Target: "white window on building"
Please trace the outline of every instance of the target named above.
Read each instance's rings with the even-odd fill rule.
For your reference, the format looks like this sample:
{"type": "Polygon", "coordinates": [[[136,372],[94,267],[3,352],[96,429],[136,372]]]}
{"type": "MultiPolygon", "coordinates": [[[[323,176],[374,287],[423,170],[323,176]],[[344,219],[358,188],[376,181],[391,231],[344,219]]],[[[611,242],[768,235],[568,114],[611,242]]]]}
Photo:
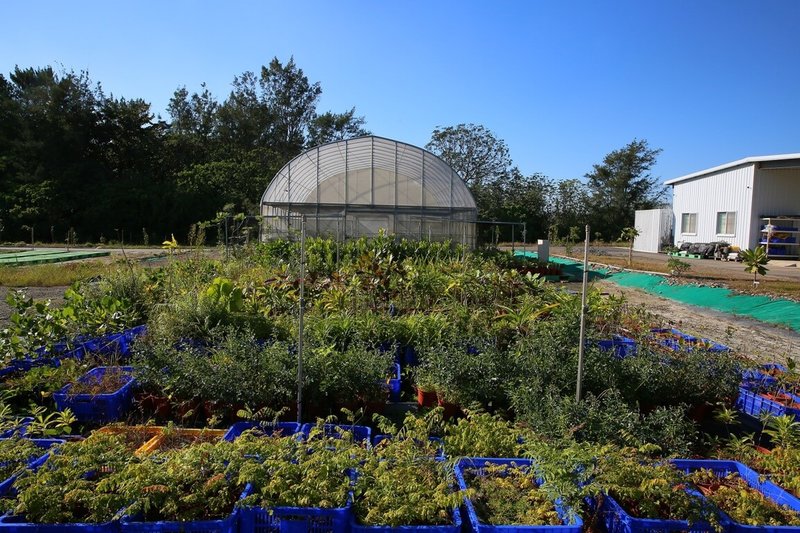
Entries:
{"type": "Polygon", "coordinates": [[[681,234],[696,234],[697,230],[697,213],[683,213],[681,219],[681,234]]]}
{"type": "Polygon", "coordinates": [[[735,235],[736,227],[736,212],[718,212],[716,222],[716,234],[719,235],[731,236],[735,235]]]}

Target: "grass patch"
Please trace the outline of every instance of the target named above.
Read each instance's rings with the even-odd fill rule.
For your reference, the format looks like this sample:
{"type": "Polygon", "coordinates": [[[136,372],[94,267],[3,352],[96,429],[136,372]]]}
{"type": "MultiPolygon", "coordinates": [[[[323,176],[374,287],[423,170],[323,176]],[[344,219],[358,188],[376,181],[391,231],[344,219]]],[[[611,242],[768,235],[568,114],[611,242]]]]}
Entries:
{"type": "Polygon", "coordinates": [[[601,255],[594,255],[590,254],[589,259],[590,262],[605,264],[627,269],[666,273],[670,272],[669,271],[663,262],[656,262],[642,261],[635,258],[634,259],[631,266],[629,266],[627,258],[601,255]]]}
{"type": "Polygon", "coordinates": [[[794,281],[780,280],[771,280],[767,278],[760,278],[758,287],[754,287],[752,281],[738,280],[726,280],[724,283],[730,288],[745,293],[757,295],[781,297],[790,299],[796,301],[800,301],[800,283],[794,281]]]}
{"type": "Polygon", "coordinates": [[[75,261],[77,262],[24,266],[0,266],[0,286],[15,287],[42,287],[67,286],[79,281],[105,274],[110,270],[117,268],[113,264],[101,261],[75,261]]]}

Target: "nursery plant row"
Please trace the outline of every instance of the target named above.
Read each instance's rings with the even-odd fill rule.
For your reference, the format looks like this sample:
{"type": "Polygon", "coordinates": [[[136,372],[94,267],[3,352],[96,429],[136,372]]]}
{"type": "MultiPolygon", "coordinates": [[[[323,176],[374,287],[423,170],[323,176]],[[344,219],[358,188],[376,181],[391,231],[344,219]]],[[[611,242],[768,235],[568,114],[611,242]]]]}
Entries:
{"type": "Polygon", "coordinates": [[[238,422],[226,431],[115,425],[103,428],[81,441],[6,439],[0,441],[0,452],[9,477],[0,487],[0,497],[5,513],[0,519],[0,529],[80,531],[330,531],[338,533],[413,530],[456,533],[462,530],[581,531],[584,527],[612,531],[672,530],[749,531],[754,527],[779,527],[781,531],[800,530],[800,500],[738,461],[724,460],[653,459],[641,451],[604,447],[565,447],[523,438],[533,438],[498,419],[480,414],[450,430],[454,446],[425,432],[433,419],[409,416],[400,429],[371,440],[370,427],[353,425],[238,422]],[[529,457],[447,457],[442,450],[458,451],[465,428],[493,431],[529,457]]]}

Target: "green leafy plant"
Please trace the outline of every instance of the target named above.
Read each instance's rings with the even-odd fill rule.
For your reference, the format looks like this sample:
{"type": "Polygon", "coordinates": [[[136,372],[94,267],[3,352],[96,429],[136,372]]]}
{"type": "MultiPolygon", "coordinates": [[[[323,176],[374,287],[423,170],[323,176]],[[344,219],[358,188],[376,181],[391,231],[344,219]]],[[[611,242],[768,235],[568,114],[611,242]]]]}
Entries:
{"type": "Polygon", "coordinates": [[[466,417],[446,425],[444,434],[445,452],[450,457],[464,456],[469,457],[519,457],[524,449],[524,436],[530,436],[529,432],[522,429],[498,415],[492,415],[483,411],[475,411],[466,409],[466,417]]]}
{"type": "Polygon", "coordinates": [[[238,312],[242,310],[244,306],[244,302],[242,288],[235,286],[233,282],[229,279],[218,277],[213,280],[211,285],[206,289],[205,296],[210,299],[216,304],[221,305],[230,312],[238,312]]]}
{"type": "Polygon", "coordinates": [[[133,520],[145,522],[160,521],[180,521],[218,519],[230,514],[245,485],[229,480],[226,476],[232,464],[239,464],[235,445],[225,441],[214,444],[201,443],[160,454],[157,461],[150,457],[140,461],[131,461],[121,470],[113,475],[108,483],[129,503],[125,511],[133,520]]]}
{"type": "Polygon", "coordinates": [[[796,496],[800,498],[800,447],[777,447],[767,454],[759,454],[752,463],[759,471],[770,475],[772,481],[796,496]]]}
{"type": "Polygon", "coordinates": [[[253,494],[242,502],[246,505],[256,505],[267,508],[279,506],[333,508],[345,506],[351,487],[348,472],[357,467],[361,459],[365,456],[366,450],[354,442],[352,434],[344,425],[341,429],[341,438],[327,436],[320,422],[311,432],[308,440],[301,443],[291,436],[268,439],[270,444],[258,453],[261,462],[249,462],[243,465],[238,478],[249,481],[253,487],[253,494]]]}
{"type": "Polygon", "coordinates": [[[640,236],[640,231],[634,227],[626,227],[622,229],[620,236],[620,240],[628,242],[628,268],[632,267],[633,261],[632,259],[634,242],[636,237],[640,236]]]}
{"type": "Polygon", "coordinates": [[[40,436],[47,437],[71,434],[73,425],[77,420],[72,411],[68,407],[62,411],[53,411],[49,412],[44,406],[36,406],[32,405],[30,411],[30,415],[32,419],[27,427],[27,434],[31,436],[40,436]]]}
{"type": "Polygon", "coordinates": [[[753,274],[753,281],[756,285],[758,275],[764,276],[767,272],[766,264],[768,263],[769,259],[763,246],[759,246],[755,250],[749,249],[739,251],[739,256],[745,266],[745,271],[753,274]]]}
{"type": "Polygon", "coordinates": [[[800,424],[793,415],[784,415],[778,416],[771,416],[767,421],[767,425],[763,432],[769,436],[773,445],[785,448],[789,448],[800,447],[800,424]]]}
{"type": "Polygon", "coordinates": [[[79,522],[100,523],[112,520],[129,500],[114,489],[114,484],[109,482],[112,474],[121,470],[133,457],[119,436],[105,434],[95,434],[85,440],[63,444],[58,453],[51,454],[45,464],[36,471],[25,470],[20,475],[15,485],[18,491],[16,498],[4,501],[5,508],[17,515],[23,515],[26,521],[36,523],[70,523],[79,522]]]}
{"type": "Polygon", "coordinates": [[[368,525],[401,526],[424,525],[436,525],[452,523],[452,512],[462,502],[462,495],[453,489],[452,465],[435,460],[416,439],[397,436],[383,442],[381,446],[367,454],[366,458],[359,466],[354,490],[356,495],[354,510],[359,522],[368,525]]]}
{"type": "Polygon", "coordinates": [[[24,439],[16,437],[0,440],[0,479],[4,480],[20,469],[25,467],[28,461],[37,457],[44,455],[44,450],[28,439],[24,439]]]}
{"type": "Polygon", "coordinates": [[[684,475],[668,463],[654,462],[638,454],[624,450],[619,453],[605,455],[598,458],[598,465],[590,491],[599,493],[599,498],[606,494],[611,496],[633,517],[668,520],[686,520],[691,524],[701,522],[711,523],[716,529],[721,529],[717,509],[697,494],[687,491],[687,481],[684,475]]]}
{"type": "Polygon", "coordinates": [[[672,256],[667,259],[667,267],[672,274],[679,277],[691,270],[692,266],[691,264],[678,258],[679,257],[672,256]]]}
{"type": "Polygon", "coordinates": [[[692,483],[700,488],[702,492],[711,502],[737,522],[753,526],[795,526],[800,525],[800,514],[786,507],[782,507],[751,487],[735,472],[722,477],[717,476],[713,471],[706,469],[701,469],[688,475],[692,483]]]}
{"type": "Polygon", "coordinates": [[[476,512],[480,521],[487,524],[498,525],[561,525],[562,522],[549,495],[540,489],[535,479],[535,474],[526,468],[519,468],[514,465],[496,465],[488,463],[484,465],[477,465],[479,470],[471,469],[466,470],[466,486],[475,490],[470,497],[474,504],[476,512]]]}

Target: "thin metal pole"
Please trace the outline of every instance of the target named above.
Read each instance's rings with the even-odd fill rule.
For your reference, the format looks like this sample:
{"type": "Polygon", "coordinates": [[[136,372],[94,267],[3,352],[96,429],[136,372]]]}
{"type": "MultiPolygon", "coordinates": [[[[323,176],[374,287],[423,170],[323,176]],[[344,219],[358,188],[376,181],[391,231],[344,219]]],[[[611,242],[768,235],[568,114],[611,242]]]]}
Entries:
{"type": "Polygon", "coordinates": [[[515,251],[515,225],[513,224],[511,225],[512,245],[512,255],[515,251]]]}
{"type": "Polygon", "coordinates": [[[336,247],[336,267],[337,273],[339,272],[340,258],[340,249],[341,227],[341,216],[337,220],[337,224],[336,247]]]}
{"type": "Polygon", "coordinates": [[[299,316],[297,356],[297,422],[302,423],[302,400],[303,378],[303,352],[304,330],[304,310],[305,302],[304,298],[305,270],[305,262],[306,216],[304,213],[301,218],[300,269],[299,306],[299,316]]]}
{"type": "Polygon", "coordinates": [[[588,257],[589,245],[590,227],[587,223],[585,227],[585,244],[584,251],[583,274],[582,286],[581,307],[578,364],[576,391],[576,401],[580,402],[582,398],[582,381],[584,365],[585,333],[585,323],[587,311],[588,266],[588,257]]]}
{"type": "Polygon", "coordinates": [[[527,247],[527,223],[523,222],[522,238],[522,242],[523,252],[525,252],[527,247]]]}

